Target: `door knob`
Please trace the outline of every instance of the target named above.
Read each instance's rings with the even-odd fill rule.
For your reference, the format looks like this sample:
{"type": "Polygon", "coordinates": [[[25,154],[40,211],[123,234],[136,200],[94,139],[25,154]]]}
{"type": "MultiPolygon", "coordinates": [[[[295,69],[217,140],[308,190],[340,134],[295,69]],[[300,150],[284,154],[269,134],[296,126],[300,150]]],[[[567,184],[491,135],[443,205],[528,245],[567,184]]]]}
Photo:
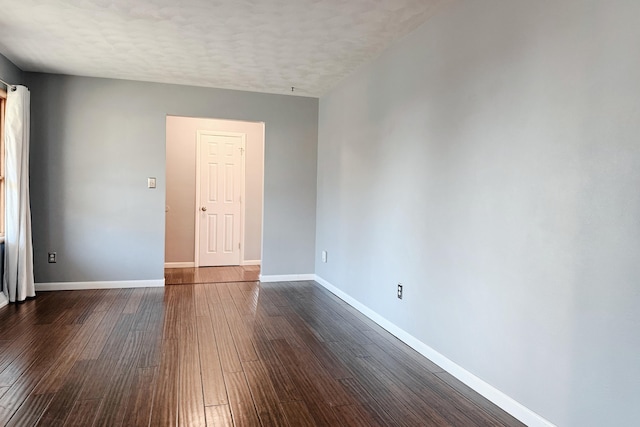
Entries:
{"type": "Polygon", "coordinates": [[[199,209],[204,212],[208,210],[207,209],[205,206],[203,206],[199,209]]]}

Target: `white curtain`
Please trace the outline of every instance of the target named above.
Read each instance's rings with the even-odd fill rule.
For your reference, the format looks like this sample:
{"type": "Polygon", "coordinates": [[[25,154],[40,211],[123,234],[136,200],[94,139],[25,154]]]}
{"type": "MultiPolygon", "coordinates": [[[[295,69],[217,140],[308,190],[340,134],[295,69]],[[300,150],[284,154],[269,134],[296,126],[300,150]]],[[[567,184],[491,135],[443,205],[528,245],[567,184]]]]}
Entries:
{"type": "Polygon", "coordinates": [[[5,119],[5,178],[6,186],[5,231],[5,264],[3,290],[10,302],[23,301],[29,297],[35,297],[31,227],[31,218],[29,192],[29,144],[30,122],[30,94],[27,88],[23,86],[16,86],[16,90],[8,90],[7,95],[5,119]]]}

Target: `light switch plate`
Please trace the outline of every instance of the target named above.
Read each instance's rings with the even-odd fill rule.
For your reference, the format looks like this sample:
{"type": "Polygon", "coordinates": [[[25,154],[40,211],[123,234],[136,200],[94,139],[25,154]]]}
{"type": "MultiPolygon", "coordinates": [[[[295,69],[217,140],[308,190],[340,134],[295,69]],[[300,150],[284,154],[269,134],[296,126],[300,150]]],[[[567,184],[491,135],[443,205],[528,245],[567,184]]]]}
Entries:
{"type": "Polygon", "coordinates": [[[148,180],[148,188],[156,188],[156,178],[154,177],[149,177],[148,180]]]}

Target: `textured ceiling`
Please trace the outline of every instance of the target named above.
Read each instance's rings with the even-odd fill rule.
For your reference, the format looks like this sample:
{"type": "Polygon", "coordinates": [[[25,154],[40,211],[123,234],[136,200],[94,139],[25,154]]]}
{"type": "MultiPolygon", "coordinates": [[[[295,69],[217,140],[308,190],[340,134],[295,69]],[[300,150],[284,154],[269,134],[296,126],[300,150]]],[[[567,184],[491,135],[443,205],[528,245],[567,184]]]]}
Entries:
{"type": "Polygon", "coordinates": [[[0,0],[0,52],[23,70],[75,75],[173,83],[274,93],[291,93],[291,86],[296,88],[295,95],[320,96],[365,62],[377,55],[394,40],[406,34],[429,18],[442,0],[41,0],[0,0]]]}

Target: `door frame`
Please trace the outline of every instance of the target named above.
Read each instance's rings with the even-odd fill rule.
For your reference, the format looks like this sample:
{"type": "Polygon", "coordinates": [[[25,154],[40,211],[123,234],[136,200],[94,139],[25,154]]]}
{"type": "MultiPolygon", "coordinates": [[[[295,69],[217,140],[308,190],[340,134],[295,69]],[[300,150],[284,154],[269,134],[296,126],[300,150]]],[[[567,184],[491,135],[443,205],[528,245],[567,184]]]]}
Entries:
{"type": "Polygon", "coordinates": [[[194,267],[200,267],[200,259],[199,255],[200,243],[200,198],[201,183],[200,176],[201,168],[200,164],[201,148],[200,140],[202,135],[241,136],[241,146],[242,150],[241,163],[240,198],[241,198],[239,244],[240,242],[239,266],[243,265],[244,259],[245,205],[246,207],[245,183],[246,177],[245,173],[246,149],[246,133],[221,131],[197,130],[196,141],[196,164],[195,177],[196,183],[195,212],[194,267]]]}

